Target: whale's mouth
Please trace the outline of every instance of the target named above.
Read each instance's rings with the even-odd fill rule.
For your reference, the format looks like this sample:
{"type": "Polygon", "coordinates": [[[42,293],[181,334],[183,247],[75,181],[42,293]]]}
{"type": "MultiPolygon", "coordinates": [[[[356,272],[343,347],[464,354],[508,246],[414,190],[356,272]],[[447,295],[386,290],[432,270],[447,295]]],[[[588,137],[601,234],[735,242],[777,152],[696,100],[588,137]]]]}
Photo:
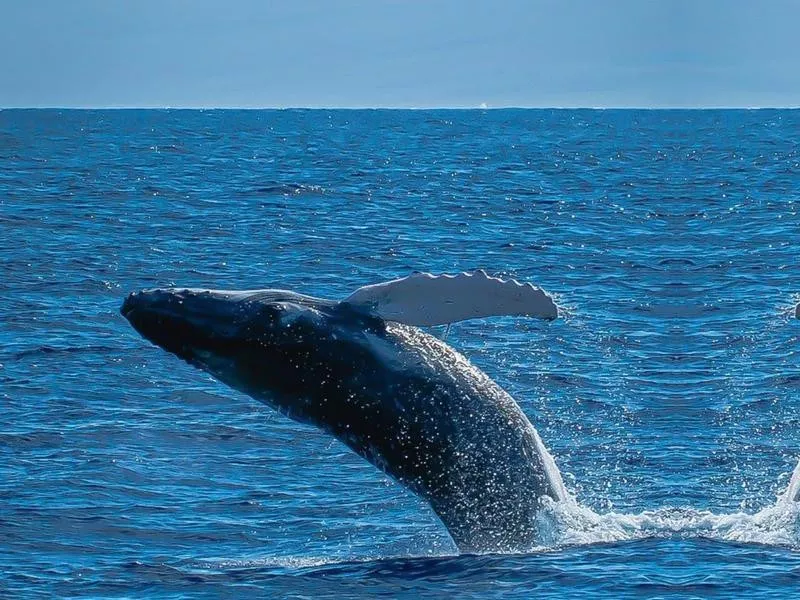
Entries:
{"type": "Polygon", "coordinates": [[[197,336],[187,321],[165,310],[144,306],[132,293],[122,305],[120,312],[137,332],[150,342],[166,350],[183,358],[188,358],[192,339],[197,336]]]}
{"type": "Polygon", "coordinates": [[[207,295],[201,296],[182,291],[164,290],[150,290],[132,293],[123,300],[120,312],[141,335],[154,344],[186,360],[194,360],[197,348],[211,349],[219,347],[238,331],[238,326],[230,299],[207,295]]]}
{"type": "Polygon", "coordinates": [[[136,310],[138,302],[139,292],[133,292],[124,299],[119,311],[122,315],[124,317],[130,321],[130,315],[136,310]]]}

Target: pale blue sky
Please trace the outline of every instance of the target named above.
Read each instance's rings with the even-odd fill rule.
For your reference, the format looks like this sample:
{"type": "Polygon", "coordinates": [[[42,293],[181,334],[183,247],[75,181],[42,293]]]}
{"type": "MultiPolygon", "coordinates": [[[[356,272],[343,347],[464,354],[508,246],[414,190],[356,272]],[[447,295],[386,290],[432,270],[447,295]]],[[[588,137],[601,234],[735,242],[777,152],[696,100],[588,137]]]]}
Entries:
{"type": "Polygon", "coordinates": [[[352,107],[505,106],[800,106],[800,0],[500,0],[492,1],[461,0],[0,0],[0,106],[239,106],[243,107],[336,106],[352,107]]]}

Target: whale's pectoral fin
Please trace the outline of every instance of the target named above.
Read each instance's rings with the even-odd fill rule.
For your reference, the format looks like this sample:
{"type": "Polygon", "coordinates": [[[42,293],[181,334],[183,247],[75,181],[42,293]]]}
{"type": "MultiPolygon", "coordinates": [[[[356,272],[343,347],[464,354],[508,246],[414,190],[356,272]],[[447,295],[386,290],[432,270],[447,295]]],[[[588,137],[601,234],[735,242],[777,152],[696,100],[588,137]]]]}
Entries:
{"type": "Polygon", "coordinates": [[[526,316],[552,320],[558,316],[558,308],[550,295],[529,283],[521,283],[513,279],[503,279],[491,276],[481,270],[453,275],[433,275],[429,273],[415,273],[406,277],[382,283],[361,287],[343,301],[349,304],[361,307],[386,320],[421,327],[448,324],[463,320],[493,316],[526,316]]]}

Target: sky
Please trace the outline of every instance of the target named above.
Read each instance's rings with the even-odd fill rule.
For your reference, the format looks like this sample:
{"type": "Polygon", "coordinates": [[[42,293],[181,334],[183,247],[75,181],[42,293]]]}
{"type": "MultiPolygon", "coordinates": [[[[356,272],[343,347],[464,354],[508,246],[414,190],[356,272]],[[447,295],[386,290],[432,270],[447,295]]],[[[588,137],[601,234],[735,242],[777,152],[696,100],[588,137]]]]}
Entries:
{"type": "Polygon", "coordinates": [[[800,106],[800,0],[386,0],[0,0],[0,107],[480,107],[523,106],[544,107],[635,107],[800,106]]]}

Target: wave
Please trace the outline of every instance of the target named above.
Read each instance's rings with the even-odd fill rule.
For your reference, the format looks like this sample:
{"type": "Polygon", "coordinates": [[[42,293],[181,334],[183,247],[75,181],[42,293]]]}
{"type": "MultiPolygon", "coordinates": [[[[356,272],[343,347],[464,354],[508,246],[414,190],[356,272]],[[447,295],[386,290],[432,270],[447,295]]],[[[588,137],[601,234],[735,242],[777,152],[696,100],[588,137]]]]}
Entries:
{"type": "Polygon", "coordinates": [[[601,514],[580,505],[572,497],[566,502],[556,502],[548,498],[537,516],[536,525],[541,546],[530,549],[540,551],[572,546],[664,538],[683,539],[700,538],[718,541],[768,545],[800,549],[800,463],[797,464],[787,488],[774,504],[754,513],[715,513],[709,510],[700,510],[688,507],[664,507],[635,514],[610,512],[601,514]]]}
{"type": "Polygon", "coordinates": [[[308,194],[320,195],[324,194],[328,191],[320,185],[299,183],[283,183],[276,182],[258,186],[246,191],[251,195],[280,195],[284,196],[308,194]]]}
{"type": "Polygon", "coordinates": [[[617,513],[613,512],[600,514],[574,503],[548,503],[536,518],[542,545],[530,551],[541,551],[579,545],[633,541],[654,538],[678,538],[682,539],[701,538],[719,541],[759,544],[800,549],[800,507],[786,495],[779,499],[777,503],[754,514],[742,513],[717,514],[712,511],[681,507],[665,507],[636,514],[617,513]]]}
{"type": "MultiPolygon", "coordinates": [[[[529,586],[538,581],[550,585],[557,581],[593,586],[605,579],[607,585],[619,585],[620,572],[613,569],[605,575],[598,564],[632,560],[635,566],[642,554],[663,553],[675,539],[689,549],[691,561],[701,560],[713,565],[727,564],[739,569],[742,558],[753,560],[763,557],[758,548],[781,547],[796,550],[800,545],[798,526],[800,513],[794,502],[780,500],[777,504],[754,514],[720,514],[687,508],[665,508],[634,514],[611,513],[599,514],[573,503],[553,503],[542,511],[538,525],[542,534],[551,536],[541,546],[518,551],[478,554],[462,554],[442,548],[423,554],[386,552],[356,556],[344,548],[339,554],[324,556],[270,556],[239,558],[184,559],[173,566],[182,578],[201,577],[206,580],[226,582],[245,578],[250,584],[277,585],[285,576],[293,591],[304,581],[316,588],[321,581],[345,583],[368,580],[393,584],[400,581],[407,585],[415,581],[444,578],[451,583],[468,584],[473,581],[485,581],[489,575],[498,578],[520,577],[521,585],[529,586]],[[554,552],[570,558],[571,564],[582,563],[590,565],[587,578],[571,578],[560,565],[546,557],[554,552]],[[713,546],[719,543],[724,544],[724,551],[713,546]],[[630,544],[636,544],[637,550],[631,551],[630,544]]],[[[660,573],[660,578],[673,586],[667,575],[660,573]]]]}
{"type": "Polygon", "coordinates": [[[71,346],[60,347],[45,345],[22,350],[11,353],[11,357],[17,360],[24,359],[30,357],[36,357],[53,354],[91,353],[97,353],[106,354],[119,353],[121,349],[118,347],[99,345],[93,345],[71,346]]]}
{"type": "Polygon", "coordinates": [[[316,577],[326,574],[386,574],[394,571],[405,577],[412,571],[428,575],[442,573],[449,577],[459,570],[474,569],[484,577],[486,565],[481,560],[522,559],[560,551],[577,550],[582,547],[601,546],[609,549],[633,543],[644,543],[671,540],[705,540],[716,542],[800,549],[800,507],[786,493],[777,503],[754,514],[742,513],[716,514],[712,511],[678,507],[665,507],[634,514],[612,512],[600,514],[573,501],[565,502],[550,501],[539,513],[536,524],[540,538],[540,544],[531,548],[463,555],[444,548],[419,555],[385,554],[354,556],[345,551],[344,555],[324,556],[275,556],[252,558],[187,559],[177,566],[184,572],[215,573],[247,572],[251,575],[277,576],[289,573],[300,575],[307,573],[316,577]]]}

